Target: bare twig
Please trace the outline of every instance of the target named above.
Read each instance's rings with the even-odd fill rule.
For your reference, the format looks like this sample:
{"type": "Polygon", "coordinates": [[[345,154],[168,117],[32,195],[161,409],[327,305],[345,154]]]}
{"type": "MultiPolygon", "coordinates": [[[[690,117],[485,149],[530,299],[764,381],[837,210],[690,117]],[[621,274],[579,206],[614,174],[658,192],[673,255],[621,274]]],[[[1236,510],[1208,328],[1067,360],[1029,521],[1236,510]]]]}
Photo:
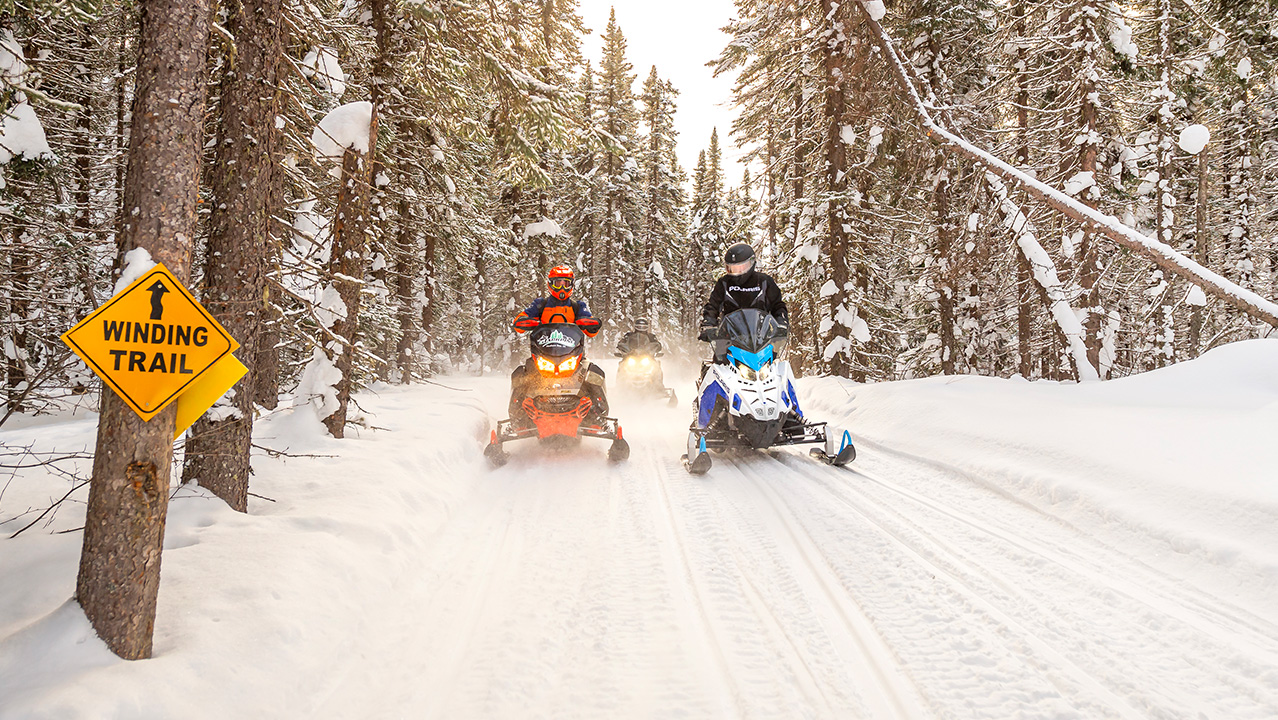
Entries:
{"type": "Polygon", "coordinates": [[[40,515],[27,525],[10,535],[9,539],[15,538],[26,530],[37,524],[51,512],[65,501],[77,490],[88,485],[89,481],[86,480],[74,486],[60,499],[44,510],[40,515]]]}

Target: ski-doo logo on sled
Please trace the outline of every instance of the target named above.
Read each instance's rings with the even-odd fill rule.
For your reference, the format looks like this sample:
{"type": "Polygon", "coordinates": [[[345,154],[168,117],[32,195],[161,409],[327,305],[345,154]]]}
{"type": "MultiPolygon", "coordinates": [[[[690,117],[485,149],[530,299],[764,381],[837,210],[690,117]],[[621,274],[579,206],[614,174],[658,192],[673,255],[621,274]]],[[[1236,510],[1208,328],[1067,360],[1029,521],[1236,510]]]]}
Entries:
{"type": "Polygon", "coordinates": [[[554,330],[549,334],[540,338],[537,343],[543,347],[552,347],[573,348],[577,343],[572,339],[558,330],[554,330]]]}

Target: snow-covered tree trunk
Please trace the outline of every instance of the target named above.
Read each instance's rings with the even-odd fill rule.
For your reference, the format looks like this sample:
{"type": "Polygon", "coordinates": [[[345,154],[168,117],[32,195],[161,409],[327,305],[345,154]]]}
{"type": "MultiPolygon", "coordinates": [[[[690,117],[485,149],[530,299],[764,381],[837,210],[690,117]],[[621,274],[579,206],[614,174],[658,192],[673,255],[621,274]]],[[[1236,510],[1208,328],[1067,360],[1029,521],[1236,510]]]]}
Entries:
{"type": "Polygon", "coordinates": [[[336,290],[341,305],[329,330],[333,337],[326,342],[325,347],[329,359],[341,374],[341,379],[334,385],[338,407],[323,420],[333,438],[343,438],[352,388],[359,331],[359,314],[361,306],[367,239],[365,232],[367,203],[370,186],[367,154],[349,146],[342,155],[341,176],[336,208],[336,216],[333,221],[331,259],[327,271],[330,286],[336,290]]]}
{"type": "Polygon", "coordinates": [[[398,208],[400,227],[396,237],[393,249],[394,254],[396,319],[398,323],[399,336],[395,350],[395,362],[401,384],[412,382],[414,366],[414,349],[417,343],[418,329],[417,295],[414,291],[414,285],[419,272],[419,258],[421,251],[417,238],[412,206],[407,196],[401,196],[398,208]]]}
{"type": "Polygon", "coordinates": [[[843,127],[852,125],[848,113],[848,86],[861,66],[861,62],[851,63],[850,20],[849,6],[833,0],[822,0],[822,11],[829,24],[824,33],[823,54],[826,129],[824,153],[824,178],[827,210],[825,219],[826,229],[821,251],[828,264],[830,274],[827,297],[829,322],[822,325],[823,356],[829,370],[834,375],[864,380],[863,369],[852,362],[853,348],[850,328],[856,309],[850,301],[849,284],[849,229],[852,224],[847,212],[849,176],[849,165],[843,127]]]}

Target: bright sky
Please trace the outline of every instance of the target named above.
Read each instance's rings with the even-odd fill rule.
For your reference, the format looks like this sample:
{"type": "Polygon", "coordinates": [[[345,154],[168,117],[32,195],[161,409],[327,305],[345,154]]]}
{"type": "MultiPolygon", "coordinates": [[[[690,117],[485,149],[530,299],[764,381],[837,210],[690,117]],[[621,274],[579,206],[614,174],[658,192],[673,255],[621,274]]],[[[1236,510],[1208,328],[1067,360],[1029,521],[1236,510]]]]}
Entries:
{"type": "Polygon", "coordinates": [[[704,64],[717,57],[729,38],[719,30],[736,15],[732,0],[580,0],[580,14],[593,34],[583,43],[583,51],[597,70],[601,56],[602,35],[607,26],[610,9],[615,7],[619,24],[628,44],[628,59],[638,77],[633,89],[639,94],[652,66],[656,65],[659,76],[672,82],[679,91],[676,125],[679,135],[679,155],[681,163],[690,176],[695,168],[698,153],[708,147],[712,128],[718,127],[723,151],[726,179],[729,185],[739,185],[741,169],[734,161],[740,154],[729,135],[735,113],[728,108],[734,78],[727,76],[713,77],[713,70],[704,64]]]}

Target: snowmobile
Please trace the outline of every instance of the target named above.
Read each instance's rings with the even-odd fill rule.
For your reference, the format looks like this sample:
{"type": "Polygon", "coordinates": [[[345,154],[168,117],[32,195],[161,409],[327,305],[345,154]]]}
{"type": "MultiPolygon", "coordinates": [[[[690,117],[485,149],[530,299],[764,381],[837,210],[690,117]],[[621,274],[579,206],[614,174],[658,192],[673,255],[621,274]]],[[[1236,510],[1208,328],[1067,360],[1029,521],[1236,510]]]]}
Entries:
{"type": "Polygon", "coordinates": [[[675,407],[678,401],[674,390],[664,386],[660,357],[664,354],[652,341],[634,339],[623,343],[613,355],[621,359],[618,367],[617,380],[619,389],[631,397],[657,397],[666,399],[668,406],[675,407]]]}
{"type": "Polygon", "coordinates": [[[629,457],[630,449],[617,419],[608,417],[602,370],[585,359],[585,334],[575,323],[540,324],[529,332],[532,355],[528,370],[522,374],[523,393],[512,401],[511,417],[498,423],[484,452],[486,458],[495,468],[506,464],[510,455],[502,448],[505,442],[538,437],[543,443],[576,443],[582,437],[593,437],[613,440],[608,455],[610,461],[619,462],[629,457]]]}
{"type": "Polygon", "coordinates": [[[709,450],[757,449],[800,444],[824,444],[809,451],[811,456],[834,466],[844,466],[856,457],[849,433],[821,423],[807,421],[800,409],[794,387],[794,376],[787,360],[782,359],[789,332],[770,315],[755,309],[741,309],[726,315],[710,338],[716,345],[716,357],[726,357],[727,363],[706,363],[695,401],[695,419],[689,429],[687,452],[682,458],[685,467],[691,474],[704,474],[712,466],[709,450]]]}

